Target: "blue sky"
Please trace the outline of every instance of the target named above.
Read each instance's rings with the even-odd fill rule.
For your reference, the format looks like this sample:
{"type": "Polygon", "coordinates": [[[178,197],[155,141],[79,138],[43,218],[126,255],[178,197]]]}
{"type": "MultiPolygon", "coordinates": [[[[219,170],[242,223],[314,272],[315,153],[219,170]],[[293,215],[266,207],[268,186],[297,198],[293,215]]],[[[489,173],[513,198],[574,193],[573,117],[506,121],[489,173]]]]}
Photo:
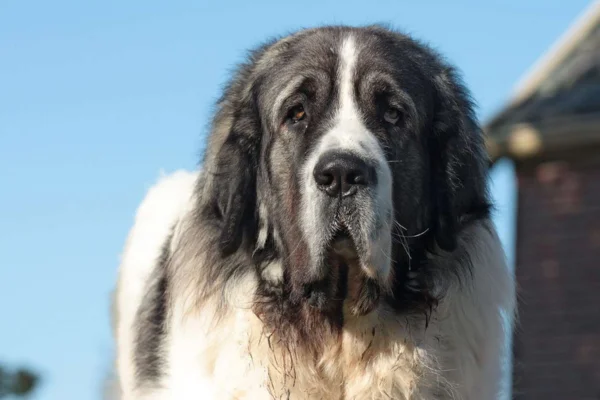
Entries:
{"type": "MultiPolygon", "coordinates": [[[[121,249],[136,207],[146,190],[162,171],[196,167],[213,104],[233,65],[241,60],[246,50],[270,36],[323,23],[362,24],[385,21],[431,43],[461,69],[479,105],[479,116],[485,121],[503,104],[517,80],[587,6],[584,0],[554,0],[354,1],[305,0],[301,2],[267,1],[127,1],[105,0],[101,2],[4,0],[0,1],[0,301],[4,323],[0,332],[0,362],[29,365],[43,374],[44,384],[33,399],[100,399],[103,376],[111,366],[112,346],[109,327],[108,298],[113,286],[121,249]]],[[[499,202],[498,225],[512,260],[514,185],[509,162],[493,173],[493,190],[499,202]]]]}

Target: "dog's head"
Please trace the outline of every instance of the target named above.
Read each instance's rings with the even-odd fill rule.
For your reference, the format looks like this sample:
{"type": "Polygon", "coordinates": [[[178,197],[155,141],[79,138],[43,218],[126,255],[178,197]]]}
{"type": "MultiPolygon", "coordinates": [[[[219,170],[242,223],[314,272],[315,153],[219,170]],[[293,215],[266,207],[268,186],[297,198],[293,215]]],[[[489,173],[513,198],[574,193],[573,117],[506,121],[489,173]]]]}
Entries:
{"type": "Polygon", "coordinates": [[[206,178],[201,199],[203,212],[220,228],[220,249],[224,258],[237,251],[268,252],[282,263],[282,278],[298,302],[306,299],[319,308],[327,308],[332,298],[339,294],[341,276],[348,277],[344,293],[353,292],[358,298],[354,311],[359,314],[369,312],[381,292],[392,291],[404,277],[415,252],[439,250],[452,252],[457,244],[457,236],[468,221],[486,214],[488,207],[485,178],[487,164],[480,130],[474,118],[468,94],[457,78],[455,72],[430,50],[407,37],[381,27],[329,27],[302,31],[264,46],[252,54],[248,63],[240,68],[220,101],[205,161],[206,178]]]}

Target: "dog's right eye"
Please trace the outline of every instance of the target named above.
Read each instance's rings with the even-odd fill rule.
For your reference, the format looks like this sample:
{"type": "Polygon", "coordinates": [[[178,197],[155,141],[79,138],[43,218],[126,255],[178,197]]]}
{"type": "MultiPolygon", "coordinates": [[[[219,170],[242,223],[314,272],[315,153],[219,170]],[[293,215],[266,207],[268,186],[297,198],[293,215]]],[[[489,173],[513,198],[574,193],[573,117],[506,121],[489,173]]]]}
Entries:
{"type": "Polygon", "coordinates": [[[389,123],[394,125],[395,124],[399,121],[401,117],[401,113],[398,109],[391,107],[389,107],[385,112],[383,117],[385,121],[389,123]]]}
{"type": "Polygon", "coordinates": [[[297,105],[299,106],[296,106],[291,109],[290,110],[288,114],[288,119],[293,123],[297,123],[305,118],[306,114],[306,113],[303,106],[301,105],[297,105]]]}

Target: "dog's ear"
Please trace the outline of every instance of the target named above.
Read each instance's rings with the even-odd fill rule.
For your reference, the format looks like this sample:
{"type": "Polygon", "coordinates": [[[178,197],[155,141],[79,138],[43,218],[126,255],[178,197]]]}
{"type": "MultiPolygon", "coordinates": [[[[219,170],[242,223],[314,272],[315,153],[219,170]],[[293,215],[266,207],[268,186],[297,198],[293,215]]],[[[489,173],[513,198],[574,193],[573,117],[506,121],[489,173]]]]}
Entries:
{"type": "Polygon", "coordinates": [[[209,217],[220,228],[219,245],[222,255],[226,256],[236,252],[242,243],[245,234],[251,234],[256,225],[256,204],[257,192],[256,185],[261,133],[260,120],[252,90],[240,94],[241,85],[231,85],[220,103],[207,149],[204,168],[205,178],[201,190],[204,215],[209,217]]]}
{"type": "Polygon", "coordinates": [[[441,250],[452,251],[457,247],[457,235],[468,220],[488,215],[490,206],[488,199],[486,178],[488,165],[482,132],[475,118],[471,101],[468,93],[452,69],[446,67],[434,79],[436,96],[433,133],[430,144],[433,148],[431,161],[433,174],[432,193],[435,206],[433,228],[435,241],[441,250]]]}
{"type": "Polygon", "coordinates": [[[204,214],[217,224],[220,229],[219,240],[219,247],[224,256],[235,253],[243,242],[244,236],[254,237],[258,226],[257,209],[257,184],[263,129],[263,122],[259,110],[259,95],[266,78],[263,60],[268,52],[272,54],[279,50],[273,47],[278,43],[273,41],[264,44],[250,53],[246,62],[238,66],[217,105],[217,109],[207,147],[204,162],[204,179],[200,183],[201,200],[202,204],[200,208],[204,214]]]}

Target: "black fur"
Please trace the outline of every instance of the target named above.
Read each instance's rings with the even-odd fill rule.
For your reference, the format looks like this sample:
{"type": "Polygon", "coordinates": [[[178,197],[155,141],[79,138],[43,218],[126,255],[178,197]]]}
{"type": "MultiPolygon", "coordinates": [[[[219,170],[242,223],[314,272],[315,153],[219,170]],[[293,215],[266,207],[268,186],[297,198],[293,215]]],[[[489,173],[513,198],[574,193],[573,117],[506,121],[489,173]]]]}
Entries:
{"type": "Polygon", "coordinates": [[[161,375],[163,370],[162,363],[161,347],[166,333],[165,323],[167,310],[167,299],[168,283],[166,266],[170,257],[171,234],[163,245],[160,256],[147,285],[146,293],[138,311],[136,319],[137,334],[134,352],[134,360],[139,384],[148,381],[156,381],[161,375]]]}

